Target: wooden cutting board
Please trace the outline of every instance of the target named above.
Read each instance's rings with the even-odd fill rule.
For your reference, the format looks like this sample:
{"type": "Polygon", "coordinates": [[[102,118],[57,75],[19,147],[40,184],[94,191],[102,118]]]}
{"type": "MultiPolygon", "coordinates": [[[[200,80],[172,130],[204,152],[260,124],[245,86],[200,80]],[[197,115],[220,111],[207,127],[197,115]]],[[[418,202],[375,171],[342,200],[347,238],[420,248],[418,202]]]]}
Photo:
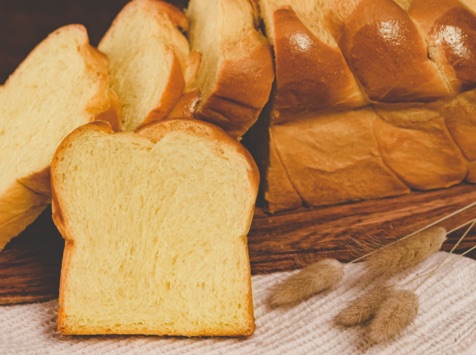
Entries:
{"type": "MultiPolygon", "coordinates": [[[[343,261],[348,261],[376,247],[390,242],[406,234],[410,233],[459,209],[476,201],[476,185],[463,184],[449,189],[421,193],[415,192],[404,196],[317,208],[306,208],[270,215],[257,208],[249,236],[249,250],[253,274],[267,273],[295,269],[322,257],[335,257],[343,261]]],[[[48,210],[20,236],[13,240],[0,254],[0,304],[6,304],[42,301],[57,298],[63,245],[63,241],[51,220],[51,210],[48,210]]],[[[476,217],[476,206],[440,224],[450,230],[476,217]]],[[[476,244],[476,227],[456,250],[460,253],[476,244]]],[[[442,249],[449,250],[461,233],[452,233],[442,249]]],[[[468,255],[476,259],[476,251],[468,255]]]]}

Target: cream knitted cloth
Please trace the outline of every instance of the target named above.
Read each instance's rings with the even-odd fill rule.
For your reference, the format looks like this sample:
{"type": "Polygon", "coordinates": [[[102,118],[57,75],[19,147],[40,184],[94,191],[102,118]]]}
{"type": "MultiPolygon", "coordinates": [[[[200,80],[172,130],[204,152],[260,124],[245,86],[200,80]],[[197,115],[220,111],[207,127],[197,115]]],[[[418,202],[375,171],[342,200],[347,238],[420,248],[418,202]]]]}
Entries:
{"type": "MultiPolygon", "coordinates": [[[[338,289],[325,295],[318,295],[291,309],[268,310],[265,303],[271,285],[287,276],[290,272],[253,276],[253,284],[256,322],[257,328],[253,337],[242,339],[201,338],[197,339],[135,336],[66,337],[55,333],[55,325],[57,301],[33,304],[0,307],[0,354],[156,354],[160,353],[181,354],[188,353],[205,354],[354,354],[358,353],[381,354],[476,354],[476,261],[463,257],[450,255],[447,261],[417,291],[420,302],[420,309],[416,320],[399,339],[389,344],[376,346],[365,350],[359,345],[364,329],[358,328],[343,330],[336,328],[331,320],[344,305],[362,291],[358,279],[362,274],[362,266],[355,264],[346,266],[346,276],[338,289]]],[[[421,265],[411,274],[397,281],[401,284],[414,279],[416,274],[426,274],[449,254],[440,252],[421,265]]],[[[420,279],[409,284],[404,288],[413,289],[420,279]]]]}

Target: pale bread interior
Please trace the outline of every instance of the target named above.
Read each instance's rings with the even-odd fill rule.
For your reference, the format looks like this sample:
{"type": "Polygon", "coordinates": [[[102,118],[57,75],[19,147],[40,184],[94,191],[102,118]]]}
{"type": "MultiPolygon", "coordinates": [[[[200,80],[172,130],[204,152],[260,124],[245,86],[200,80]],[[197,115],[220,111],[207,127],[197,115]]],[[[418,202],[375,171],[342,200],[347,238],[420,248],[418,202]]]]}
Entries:
{"type": "Polygon", "coordinates": [[[98,94],[100,85],[98,73],[90,68],[83,52],[88,41],[86,30],[82,26],[71,25],[60,29],[52,34],[35,49],[1,88],[0,93],[0,160],[2,164],[0,171],[0,192],[4,191],[17,180],[28,176],[48,167],[56,149],[63,138],[78,126],[92,120],[92,114],[87,110],[91,100],[98,94]]]}
{"type": "Polygon", "coordinates": [[[60,319],[60,330],[77,334],[104,333],[195,335],[224,335],[249,331],[253,323],[249,266],[246,235],[250,225],[256,192],[250,182],[250,167],[245,157],[231,145],[187,132],[171,132],[154,145],[147,139],[131,133],[120,133],[115,135],[94,131],[88,131],[72,140],[67,146],[58,152],[52,174],[68,240],[69,258],[63,266],[62,289],[64,319],[60,319]]]}
{"type": "Polygon", "coordinates": [[[171,81],[178,79],[173,74],[174,60],[178,59],[182,68],[186,68],[189,52],[189,46],[185,37],[173,24],[168,14],[157,5],[157,1],[147,0],[136,0],[128,4],[120,13],[100,43],[98,48],[108,55],[112,89],[118,94],[122,107],[122,128],[126,131],[136,130],[154,109],[157,109],[168,94],[167,90],[171,81]]]}

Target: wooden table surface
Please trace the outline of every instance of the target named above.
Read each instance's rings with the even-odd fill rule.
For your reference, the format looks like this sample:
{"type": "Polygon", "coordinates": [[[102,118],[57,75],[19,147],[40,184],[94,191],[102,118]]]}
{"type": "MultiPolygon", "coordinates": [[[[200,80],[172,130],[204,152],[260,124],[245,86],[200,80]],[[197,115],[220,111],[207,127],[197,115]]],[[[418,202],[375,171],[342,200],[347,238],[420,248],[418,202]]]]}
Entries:
{"type": "MultiPolygon", "coordinates": [[[[463,184],[450,189],[425,192],[416,192],[399,197],[309,209],[303,208],[270,216],[258,206],[249,236],[249,248],[253,274],[295,269],[321,257],[334,256],[346,262],[371,249],[414,231],[476,200],[476,185],[463,184]]],[[[87,27],[92,44],[96,45],[116,14],[127,1],[123,0],[83,1],[69,1],[51,0],[34,2],[23,0],[10,1],[0,0],[0,82],[4,82],[33,47],[58,27],[71,23],[82,23],[87,27]]],[[[0,255],[0,304],[46,300],[57,297],[63,242],[51,220],[51,210],[47,211],[19,237],[12,241],[0,255]]],[[[441,224],[449,229],[476,217],[476,207],[441,224]]],[[[473,230],[456,251],[460,252],[476,244],[476,231],[473,230]]],[[[443,249],[449,251],[459,234],[453,233],[443,249]]],[[[187,1],[177,1],[183,6],[187,1]]],[[[469,255],[475,259],[476,252],[469,255]]]]}

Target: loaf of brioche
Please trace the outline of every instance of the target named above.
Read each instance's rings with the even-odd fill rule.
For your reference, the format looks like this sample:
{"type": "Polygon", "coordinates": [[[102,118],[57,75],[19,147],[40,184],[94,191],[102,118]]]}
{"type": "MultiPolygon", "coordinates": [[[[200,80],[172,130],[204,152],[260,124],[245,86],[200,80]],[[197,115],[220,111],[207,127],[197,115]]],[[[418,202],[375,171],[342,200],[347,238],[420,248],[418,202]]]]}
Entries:
{"type": "Polygon", "coordinates": [[[53,219],[66,241],[61,275],[58,320],[58,330],[65,334],[143,334],[197,336],[201,335],[224,336],[251,335],[254,330],[250,269],[247,246],[247,234],[252,220],[259,179],[257,167],[248,152],[236,141],[215,126],[196,120],[168,120],[146,126],[135,133],[127,132],[112,134],[106,123],[96,122],[78,128],[62,142],[55,155],[51,170],[53,197],[53,219]]]}
{"type": "Polygon", "coordinates": [[[260,163],[265,180],[264,193],[270,212],[306,205],[319,205],[402,194],[414,189],[423,190],[448,187],[464,180],[475,181],[476,114],[474,101],[476,80],[476,3],[456,0],[388,0],[376,1],[372,0],[320,1],[260,0],[259,4],[268,39],[273,47],[275,56],[276,82],[269,106],[259,126],[250,136],[249,143],[260,163]]]}
{"type": "Polygon", "coordinates": [[[0,89],[0,159],[2,166],[0,173],[0,251],[14,237],[24,230],[41,212],[50,202],[50,176],[49,169],[52,157],[62,139],[74,129],[81,125],[97,119],[108,120],[115,129],[119,129],[117,114],[117,98],[109,88],[106,57],[89,45],[86,29],[79,25],[70,25],[61,28],[51,34],[34,49],[0,89]]]}
{"type": "Polygon", "coordinates": [[[122,109],[122,124],[123,130],[134,130],[141,126],[154,121],[163,119],[171,112],[186,88],[186,84],[194,79],[193,67],[197,65],[197,57],[190,55],[189,45],[187,40],[181,31],[188,29],[188,22],[183,12],[167,2],[156,0],[135,0],[128,3],[117,16],[113,23],[100,42],[98,48],[109,57],[109,70],[111,81],[111,87],[119,97],[122,109]]]}
{"type": "Polygon", "coordinates": [[[188,32],[191,48],[201,55],[201,59],[195,84],[199,92],[200,99],[195,111],[196,117],[217,124],[234,137],[241,137],[255,122],[268,99],[274,77],[273,64],[270,49],[265,38],[257,28],[257,15],[253,2],[248,0],[191,0],[186,11],[190,24],[188,32]]]}

